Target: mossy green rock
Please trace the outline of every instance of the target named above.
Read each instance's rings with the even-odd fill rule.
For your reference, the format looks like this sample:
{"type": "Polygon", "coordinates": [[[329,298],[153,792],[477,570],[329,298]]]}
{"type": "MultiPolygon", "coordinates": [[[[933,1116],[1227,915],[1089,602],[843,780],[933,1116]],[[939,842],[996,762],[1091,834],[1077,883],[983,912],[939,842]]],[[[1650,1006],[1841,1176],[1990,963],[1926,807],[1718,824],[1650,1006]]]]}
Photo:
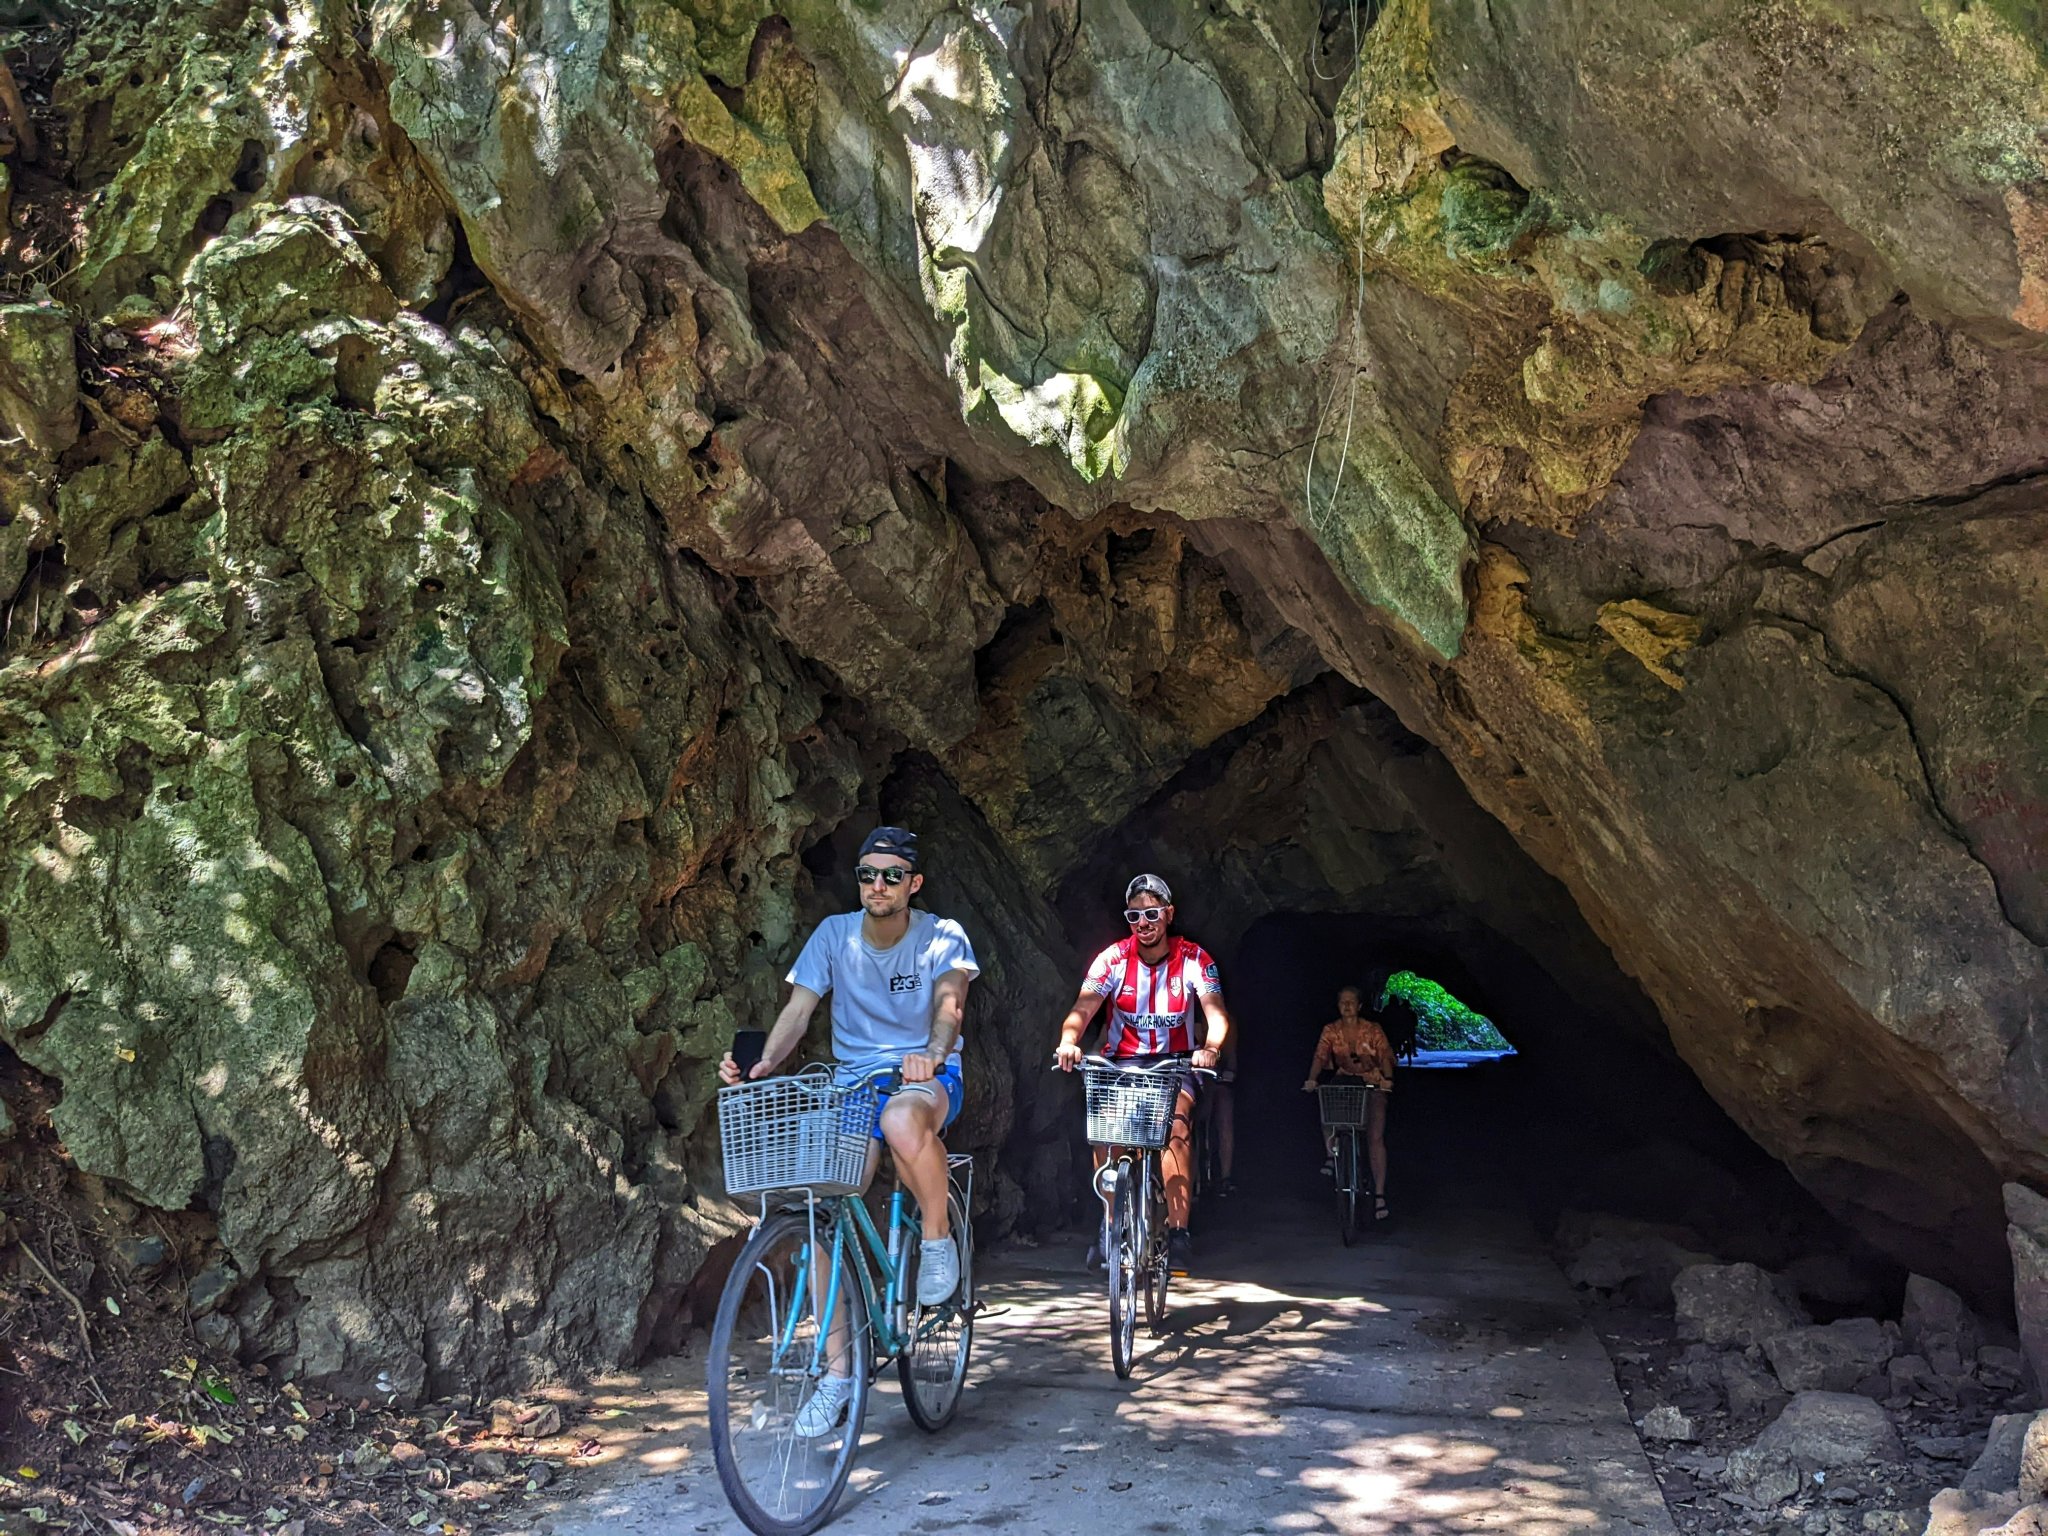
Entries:
{"type": "MultiPolygon", "coordinates": [[[[289,1275],[300,1299],[286,1334],[295,1368],[358,1389],[517,1376],[527,1363],[624,1356],[641,1330],[642,1304],[724,1228],[684,1221],[644,1191],[619,1204],[623,1167],[679,1191],[702,1090],[653,1105],[679,1049],[698,1067],[731,1036],[726,1000],[706,998],[706,943],[730,976],[734,917],[711,908],[697,946],[647,930],[632,896],[734,820],[762,826],[815,814],[716,789],[668,791],[675,754],[709,724],[707,686],[739,664],[732,631],[699,579],[685,576],[658,605],[684,643],[650,673],[588,662],[561,707],[553,702],[566,645],[614,603],[644,604],[621,549],[584,568],[581,622],[571,618],[553,550],[560,539],[589,541],[607,509],[548,443],[510,363],[518,344],[486,330],[452,334],[403,312],[332,206],[302,200],[209,244],[191,268],[181,306],[194,325],[179,406],[192,447],[100,431],[94,461],[61,481],[54,511],[69,562],[46,623],[1,666],[0,1033],[25,1062],[64,1084],[56,1127],[76,1161],[156,1206],[216,1210],[222,1242],[245,1279],[289,1275]],[[163,570],[133,555],[136,522],[177,524],[190,565],[163,570]],[[622,980],[651,965],[674,982],[636,1021],[622,980]],[[524,1281],[506,1280],[500,1235],[517,1227],[547,1236],[523,1248],[524,1281]],[[560,1288],[561,1303],[522,1321],[502,1298],[560,1288]],[[562,847],[554,874],[535,878],[512,846],[562,847]],[[507,1020],[534,1008],[548,1024],[508,1038],[507,1020]],[[610,696],[607,726],[577,694],[610,696]]],[[[774,662],[712,759],[758,770],[813,706],[804,685],[774,662]]],[[[768,887],[745,926],[786,934],[788,898],[768,887]]]]}
{"type": "Polygon", "coordinates": [[[74,318],[64,309],[48,304],[0,304],[0,425],[34,455],[52,456],[71,446],[78,434],[77,372],[73,341],[74,318]]]}
{"type": "Polygon", "coordinates": [[[1352,391],[1360,354],[1342,343],[1352,286],[1307,174],[1328,150],[1329,126],[1309,63],[1320,46],[1312,7],[1286,4],[1208,18],[1153,5],[1117,3],[1043,25],[980,9],[933,20],[917,5],[889,4],[853,11],[802,4],[789,12],[798,42],[819,62],[821,113],[836,103],[842,120],[815,136],[805,162],[821,201],[854,248],[890,281],[916,291],[945,334],[949,371],[968,421],[1035,447],[1033,478],[1054,499],[1102,506],[1121,499],[1194,517],[1236,516],[1252,505],[1285,513],[1309,528],[1359,594],[1398,617],[1441,654],[1455,654],[1465,619],[1461,575],[1469,553],[1466,529],[1430,467],[1409,459],[1403,423],[1367,381],[1352,391]],[[1305,475],[1301,446],[1320,431],[1332,441],[1328,463],[1305,475]]]}

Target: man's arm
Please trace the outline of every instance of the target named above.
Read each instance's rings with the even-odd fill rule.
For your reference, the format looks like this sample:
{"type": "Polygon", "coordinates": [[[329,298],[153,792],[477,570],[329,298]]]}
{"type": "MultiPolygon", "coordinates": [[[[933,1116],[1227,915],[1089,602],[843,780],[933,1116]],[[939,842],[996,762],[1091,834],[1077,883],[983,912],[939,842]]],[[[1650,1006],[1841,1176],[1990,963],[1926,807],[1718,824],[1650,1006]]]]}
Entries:
{"type": "Polygon", "coordinates": [[[1060,1039],[1056,1052],[1056,1059],[1063,1070],[1070,1070],[1079,1063],[1082,1055],[1079,1040],[1104,1000],[1100,994],[1084,987],[1078,995],[1074,1005],[1062,1022],[1060,1039]]]}
{"type": "Polygon", "coordinates": [[[1207,1025],[1206,1042],[1194,1053],[1194,1065],[1213,1068],[1219,1054],[1231,1031],[1231,1022],[1220,991],[1199,994],[1207,1025]]]}
{"type": "MultiPolygon", "coordinates": [[[[748,1074],[749,1079],[758,1079],[776,1070],[800,1042],[821,999],[821,994],[801,985],[792,985],[791,994],[770,1030],[760,1060],[748,1074]]],[[[719,1074],[722,1081],[730,1085],[740,1081],[737,1067],[729,1051],[720,1064],[719,1074]]]]}
{"type": "Polygon", "coordinates": [[[792,984],[791,995],[772,1027],[765,1045],[761,1064],[753,1075],[759,1076],[773,1070],[792,1054],[801,1041],[822,998],[820,994],[804,986],[792,984]]]}
{"type": "Polygon", "coordinates": [[[942,974],[934,981],[931,1024],[928,1041],[923,1050],[906,1055],[902,1067],[905,1082],[930,1082],[938,1067],[948,1058],[963,1025],[965,999],[973,974],[963,969],[953,969],[942,974]]]}

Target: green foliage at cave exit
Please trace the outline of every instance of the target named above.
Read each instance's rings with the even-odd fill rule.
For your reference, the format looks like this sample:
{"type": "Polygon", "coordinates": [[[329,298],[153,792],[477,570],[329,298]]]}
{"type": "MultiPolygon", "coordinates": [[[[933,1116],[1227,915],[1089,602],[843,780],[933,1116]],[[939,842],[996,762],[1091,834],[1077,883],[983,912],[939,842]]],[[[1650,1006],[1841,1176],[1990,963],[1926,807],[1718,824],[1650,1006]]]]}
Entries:
{"type": "Polygon", "coordinates": [[[1382,1008],[1391,997],[1406,1002],[1415,1012],[1418,1020],[1417,1045],[1426,1050],[1513,1051],[1513,1047],[1489,1019],[1473,1010],[1437,982],[1403,969],[1390,978],[1379,1002],[1382,1008]]]}

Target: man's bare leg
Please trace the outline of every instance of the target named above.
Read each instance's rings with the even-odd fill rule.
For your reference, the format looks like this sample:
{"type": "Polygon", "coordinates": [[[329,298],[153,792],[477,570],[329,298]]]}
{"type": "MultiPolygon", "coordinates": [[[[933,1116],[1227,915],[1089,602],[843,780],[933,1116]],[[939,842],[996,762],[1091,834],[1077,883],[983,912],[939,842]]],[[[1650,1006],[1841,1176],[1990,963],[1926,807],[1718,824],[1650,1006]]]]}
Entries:
{"type": "MultiPolygon", "coordinates": [[[[924,1237],[932,1240],[950,1235],[947,1211],[947,1155],[932,1127],[942,1127],[948,1106],[944,1087],[933,1082],[930,1093],[898,1090],[885,1107],[882,1118],[883,1137],[895,1157],[900,1181],[918,1202],[924,1237]],[[935,1201],[926,1199],[927,1181],[933,1159],[937,1164],[937,1193],[935,1201]],[[930,1213],[937,1206],[936,1231],[930,1213]]],[[[829,1322],[830,1370],[843,1375],[848,1367],[848,1337],[845,1304],[842,1298],[829,1322]]],[[[821,1243],[815,1250],[813,1274],[817,1277],[813,1308],[822,1308],[829,1277],[830,1250],[821,1243]]],[[[862,1188],[871,1182],[878,1168],[883,1141],[872,1143],[862,1188]]]]}
{"type": "Polygon", "coordinates": [[[1169,1140],[1162,1159],[1170,1227],[1185,1230],[1189,1224],[1191,1199],[1190,1166],[1191,1123],[1194,1104],[1194,1095],[1183,1088],[1176,1103],[1169,1140]]]}
{"type": "Polygon", "coordinates": [[[882,1116],[881,1131],[896,1161],[899,1179],[918,1204],[924,1240],[933,1241],[949,1237],[947,1153],[940,1136],[949,1107],[946,1087],[936,1083],[907,1085],[890,1097],[882,1116]]]}

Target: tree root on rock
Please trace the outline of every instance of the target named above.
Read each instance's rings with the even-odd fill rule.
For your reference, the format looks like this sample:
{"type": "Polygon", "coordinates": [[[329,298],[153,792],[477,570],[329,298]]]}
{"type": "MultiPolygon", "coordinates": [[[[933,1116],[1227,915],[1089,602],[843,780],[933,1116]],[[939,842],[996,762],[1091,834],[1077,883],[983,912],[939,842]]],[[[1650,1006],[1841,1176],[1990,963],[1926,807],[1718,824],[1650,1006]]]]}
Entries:
{"type": "Polygon", "coordinates": [[[20,1241],[20,1247],[59,1295],[70,1303],[78,1322],[87,1364],[86,1379],[102,1406],[110,1406],[107,1399],[90,1367],[94,1360],[88,1314],[80,1298],[63,1283],[24,1236],[20,1241]]]}

